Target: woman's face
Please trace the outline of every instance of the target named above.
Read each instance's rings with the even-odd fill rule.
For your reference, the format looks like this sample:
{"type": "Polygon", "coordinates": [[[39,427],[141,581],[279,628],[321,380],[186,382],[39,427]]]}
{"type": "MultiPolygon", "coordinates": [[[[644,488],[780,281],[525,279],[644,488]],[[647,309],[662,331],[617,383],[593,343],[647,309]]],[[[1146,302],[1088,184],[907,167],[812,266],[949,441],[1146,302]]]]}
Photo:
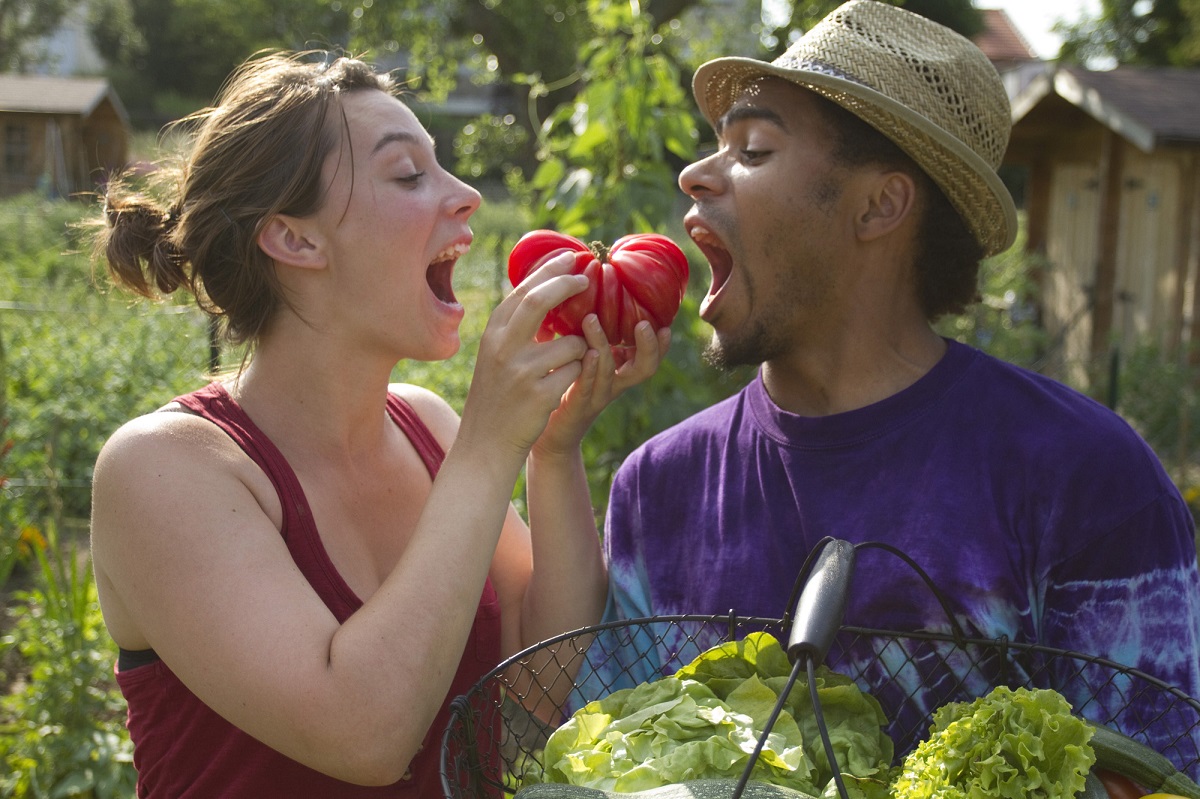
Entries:
{"type": "Polygon", "coordinates": [[[332,121],[340,130],[340,141],[323,166],[323,180],[327,190],[321,209],[312,217],[325,247],[328,287],[322,287],[320,305],[332,314],[329,332],[347,331],[355,348],[376,345],[391,358],[435,360],[451,357],[460,347],[458,328],[465,311],[454,295],[451,280],[456,260],[467,251],[473,237],[467,220],[480,205],[481,194],[440,167],[432,139],[408,107],[383,91],[361,90],[345,94],[339,103],[345,119],[335,105],[332,121]]]}

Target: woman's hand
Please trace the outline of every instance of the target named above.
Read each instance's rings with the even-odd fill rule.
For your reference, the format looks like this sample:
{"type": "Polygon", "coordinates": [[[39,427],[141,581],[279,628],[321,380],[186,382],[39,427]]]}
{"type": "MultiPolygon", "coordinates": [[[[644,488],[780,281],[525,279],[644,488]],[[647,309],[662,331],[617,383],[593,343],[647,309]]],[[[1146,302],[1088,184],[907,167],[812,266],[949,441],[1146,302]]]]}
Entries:
{"type": "Polygon", "coordinates": [[[580,375],[566,391],[559,406],[550,416],[549,423],[534,447],[539,454],[560,455],[577,449],[590,426],[606,407],[629,388],[642,382],[654,374],[666,353],[670,342],[670,328],[665,327],[655,332],[648,321],[641,322],[635,329],[636,347],[610,347],[596,314],[590,314],[584,319],[583,328],[589,348],[583,357],[580,375]]]}
{"type": "Polygon", "coordinates": [[[500,452],[511,453],[517,469],[545,427],[550,415],[560,404],[564,394],[583,371],[582,359],[588,351],[587,343],[578,336],[561,337],[550,341],[536,341],[536,335],[541,322],[550,310],[588,286],[587,277],[569,274],[574,258],[561,254],[548,261],[512,291],[493,311],[480,342],[473,378],[464,407],[457,440],[467,442],[486,441],[500,452]]]}

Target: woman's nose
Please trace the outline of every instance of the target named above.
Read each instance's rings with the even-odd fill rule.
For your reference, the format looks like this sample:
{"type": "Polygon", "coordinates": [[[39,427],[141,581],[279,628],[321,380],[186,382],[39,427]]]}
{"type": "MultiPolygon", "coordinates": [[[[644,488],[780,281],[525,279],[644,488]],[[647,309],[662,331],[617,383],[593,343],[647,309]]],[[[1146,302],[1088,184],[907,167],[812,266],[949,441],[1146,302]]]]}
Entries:
{"type": "Polygon", "coordinates": [[[472,186],[457,178],[452,176],[456,185],[449,205],[454,209],[454,216],[462,215],[469,218],[480,206],[482,199],[481,193],[472,186]]]}

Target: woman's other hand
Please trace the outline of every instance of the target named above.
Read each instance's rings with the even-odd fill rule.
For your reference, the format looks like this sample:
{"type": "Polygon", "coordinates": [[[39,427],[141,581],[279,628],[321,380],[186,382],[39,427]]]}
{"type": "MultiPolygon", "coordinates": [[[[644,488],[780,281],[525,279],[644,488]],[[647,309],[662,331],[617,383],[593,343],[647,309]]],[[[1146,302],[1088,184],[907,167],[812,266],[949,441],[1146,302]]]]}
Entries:
{"type": "Polygon", "coordinates": [[[643,320],[635,329],[636,347],[611,347],[595,314],[590,314],[584,321],[584,332],[589,348],[582,358],[580,375],[566,391],[558,408],[551,414],[547,427],[534,446],[542,454],[560,454],[578,448],[586,432],[605,408],[628,389],[650,378],[657,370],[670,345],[670,328],[665,327],[655,332],[649,322],[643,320]]]}

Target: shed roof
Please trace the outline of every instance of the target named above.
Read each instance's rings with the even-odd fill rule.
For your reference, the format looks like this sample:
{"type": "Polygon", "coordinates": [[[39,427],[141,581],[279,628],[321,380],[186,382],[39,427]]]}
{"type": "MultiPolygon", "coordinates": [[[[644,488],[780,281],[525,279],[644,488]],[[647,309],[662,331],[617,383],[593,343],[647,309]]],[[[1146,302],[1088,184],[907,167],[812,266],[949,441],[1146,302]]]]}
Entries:
{"type": "Polygon", "coordinates": [[[81,78],[33,75],[0,74],[0,111],[90,116],[106,100],[110,101],[122,119],[128,119],[125,110],[108,81],[102,78],[81,78]]]}
{"type": "Polygon", "coordinates": [[[1108,71],[1092,71],[1074,67],[1051,68],[1027,85],[1012,102],[1014,123],[1022,118],[1048,95],[1055,94],[1081,109],[1146,152],[1152,152],[1157,145],[1175,142],[1200,143],[1200,69],[1122,66],[1108,71]]]}
{"type": "Polygon", "coordinates": [[[1006,12],[1000,9],[980,9],[985,29],[973,37],[973,41],[993,63],[1002,63],[1038,60],[1038,56],[1016,27],[1006,12]]]}

